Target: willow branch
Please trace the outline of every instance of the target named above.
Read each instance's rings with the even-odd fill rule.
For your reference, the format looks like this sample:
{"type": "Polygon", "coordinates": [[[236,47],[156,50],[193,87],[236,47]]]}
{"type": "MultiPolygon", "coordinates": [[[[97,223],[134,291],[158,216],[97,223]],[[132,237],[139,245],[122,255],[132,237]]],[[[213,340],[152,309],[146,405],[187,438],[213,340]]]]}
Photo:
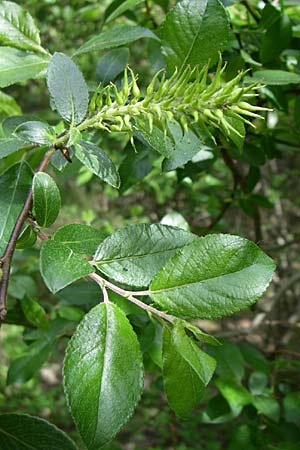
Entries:
{"type": "MultiPolygon", "coordinates": [[[[16,244],[18,238],[23,224],[27,218],[32,204],[32,186],[30,186],[25,202],[20,213],[17,219],[5,250],[0,260],[1,273],[0,286],[0,321],[3,321],[7,313],[6,304],[7,291],[10,275],[11,264],[13,255],[15,250],[16,244]]],[[[49,163],[52,156],[55,150],[54,148],[51,148],[44,156],[37,170],[39,172],[44,171],[49,163]]]]}

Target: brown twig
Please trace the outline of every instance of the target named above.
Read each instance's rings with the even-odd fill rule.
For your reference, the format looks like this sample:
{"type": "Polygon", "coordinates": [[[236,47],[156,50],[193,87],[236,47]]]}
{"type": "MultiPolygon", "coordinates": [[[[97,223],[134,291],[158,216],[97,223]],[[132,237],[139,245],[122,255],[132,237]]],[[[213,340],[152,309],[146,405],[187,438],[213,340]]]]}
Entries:
{"type": "MultiPolygon", "coordinates": [[[[26,219],[31,208],[32,200],[32,187],[31,185],[24,204],[15,224],[7,245],[3,254],[0,259],[0,266],[2,270],[0,282],[0,322],[4,320],[7,312],[6,308],[6,304],[7,290],[9,281],[12,258],[15,250],[16,244],[18,238],[23,224],[26,219]]],[[[56,149],[50,148],[46,153],[37,170],[39,172],[44,171],[49,163],[52,156],[56,149]]]]}

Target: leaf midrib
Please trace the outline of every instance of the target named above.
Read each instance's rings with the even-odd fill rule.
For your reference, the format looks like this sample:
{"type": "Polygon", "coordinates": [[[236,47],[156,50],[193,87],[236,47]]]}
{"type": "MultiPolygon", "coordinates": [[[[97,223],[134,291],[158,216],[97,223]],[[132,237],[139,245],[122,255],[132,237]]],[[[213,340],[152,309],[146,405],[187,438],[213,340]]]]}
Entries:
{"type": "Polygon", "coordinates": [[[38,448],[37,447],[33,447],[24,442],[17,438],[13,435],[7,432],[1,428],[0,427],[0,432],[1,432],[5,435],[9,437],[13,440],[15,440],[15,441],[20,443],[29,449],[34,450],[38,450],[38,448]]]}
{"type": "Polygon", "coordinates": [[[203,14],[201,17],[201,21],[199,21],[199,27],[197,32],[187,53],[182,64],[182,67],[184,67],[189,58],[191,54],[195,44],[198,38],[199,37],[203,22],[203,18],[205,14],[207,7],[207,0],[206,2],[206,6],[203,14]]]}

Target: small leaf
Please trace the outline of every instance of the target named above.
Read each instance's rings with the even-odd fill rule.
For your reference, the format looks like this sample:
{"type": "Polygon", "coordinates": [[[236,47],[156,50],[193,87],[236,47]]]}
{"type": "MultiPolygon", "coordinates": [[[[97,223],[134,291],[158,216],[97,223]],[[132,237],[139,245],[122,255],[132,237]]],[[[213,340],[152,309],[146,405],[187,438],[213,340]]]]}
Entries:
{"type": "Polygon", "coordinates": [[[106,236],[103,232],[92,227],[84,224],[72,223],[74,224],[68,224],[61,227],[56,231],[53,237],[55,241],[60,242],[70,248],[74,253],[85,254],[89,255],[94,253],[99,245],[105,238],[106,236]]]}
{"type": "Polygon", "coordinates": [[[263,70],[254,72],[252,77],[246,77],[244,81],[251,83],[260,83],[268,85],[277,85],[300,84],[300,74],[281,70],[263,70]]]}
{"type": "Polygon", "coordinates": [[[223,396],[227,401],[235,417],[242,411],[243,407],[251,403],[252,403],[252,395],[240,384],[233,380],[220,378],[214,382],[218,388],[223,396]]]}
{"type": "Polygon", "coordinates": [[[25,146],[27,144],[23,141],[14,137],[10,137],[8,138],[0,138],[0,159],[5,157],[16,152],[25,146]]]}
{"type": "Polygon", "coordinates": [[[24,228],[24,229],[20,234],[17,241],[16,246],[17,249],[23,249],[32,247],[35,243],[37,239],[37,234],[35,233],[30,225],[29,225],[24,228]]]}
{"type": "Polygon", "coordinates": [[[181,0],[176,5],[167,15],[165,22],[162,27],[162,50],[165,56],[169,68],[172,72],[176,68],[190,64],[201,67],[209,62],[212,64],[217,61],[220,52],[226,48],[229,41],[229,21],[227,13],[222,3],[218,0],[181,0]]]}
{"type": "Polygon", "coordinates": [[[43,419],[23,414],[2,414],[0,417],[0,449],[19,450],[46,450],[76,450],[76,447],[72,440],[62,431],[43,419]]]}
{"type": "Polygon", "coordinates": [[[98,82],[102,82],[104,86],[105,85],[114,80],[119,74],[123,72],[125,67],[128,62],[129,56],[129,52],[128,48],[118,48],[120,49],[115,49],[107,53],[99,59],[97,63],[96,70],[96,78],[98,82]]]}
{"type": "Polygon", "coordinates": [[[25,296],[22,300],[21,302],[21,306],[25,316],[28,321],[35,326],[39,328],[43,328],[46,329],[50,326],[49,325],[44,308],[36,301],[31,299],[30,298],[25,296]]]}
{"type": "Polygon", "coordinates": [[[107,17],[105,22],[107,23],[115,19],[119,16],[121,15],[128,10],[134,9],[134,8],[142,3],[144,3],[144,0],[125,0],[107,17]]]}
{"type": "Polygon", "coordinates": [[[197,326],[193,325],[189,322],[183,321],[183,327],[192,332],[195,337],[196,338],[201,342],[207,343],[214,346],[222,346],[222,344],[219,340],[212,336],[204,332],[199,328],[197,326]]]}
{"type": "Polygon", "coordinates": [[[0,47],[0,88],[6,87],[16,83],[22,82],[29,79],[33,79],[43,77],[46,75],[46,71],[49,61],[49,57],[23,51],[9,47],[0,47]]]}
{"type": "Polygon", "coordinates": [[[88,89],[82,74],[75,63],[68,57],[62,53],[55,53],[50,61],[47,74],[47,83],[53,103],[60,116],[64,119],[75,124],[75,125],[81,123],[87,113],[89,97],[88,96],[88,89]]]}
{"type": "Polygon", "coordinates": [[[8,370],[7,377],[7,385],[16,383],[21,384],[26,382],[32,378],[41,367],[48,359],[54,347],[55,339],[41,339],[36,341],[28,347],[27,352],[13,360],[8,370]]]}
{"type": "Polygon", "coordinates": [[[170,406],[179,417],[186,418],[191,411],[199,402],[203,394],[205,388],[209,382],[214,372],[216,364],[215,360],[201,350],[194,341],[185,334],[182,324],[178,322],[171,331],[169,327],[164,327],[163,344],[163,373],[165,390],[170,406]]]}
{"type": "Polygon", "coordinates": [[[61,202],[60,193],[58,188],[55,182],[52,177],[47,174],[43,172],[38,172],[34,175],[33,182],[33,205],[35,218],[38,224],[43,227],[48,227],[54,223],[59,213],[61,202]]]}
{"type": "Polygon", "coordinates": [[[120,180],[118,172],[114,164],[106,154],[101,149],[91,142],[81,141],[75,145],[75,155],[79,161],[83,164],[97,176],[102,180],[106,182],[112,186],[118,188],[120,184],[120,180]]]}
{"type": "Polygon", "coordinates": [[[0,116],[12,116],[17,115],[22,113],[21,108],[13,97],[1,91],[0,92],[0,116]]]}
{"type": "Polygon", "coordinates": [[[77,50],[75,52],[73,56],[93,51],[97,51],[123,46],[127,44],[131,43],[142,38],[149,38],[159,40],[159,38],[152,32],[149,29],[138,26],[119,25],[115,27],[110,28],[103,32],[99,35],[93,37],[84,44],[77,50]]]}
{"type": "Polygon", "coordinates": [[[28,194],[32,179],[32,172],[29,166],[24,161],[11,167],[0,176],[0,190],[1,194],[0,199],[0,208],[1,212],[0,217],[0,254],[2,254],[7,244],[16,221],[28,194]]]}
{"type": "Polygon", "coordinates": [[[264,395],[259,395],[261,396],[257,396],[253,397],[252,402],[253,406],[257,409],[258,412],[264,415],[274,421],[278,423],[280,415],[280,407],[278,401],[270,396],[264,395]]]}
{"type": "Polygon", "coordinates": [[[143,388],[143,377],[142,358],[137,338],[129,322],[123,312],[115,305],[102,303],[91,310],[84,318],[78,327],[68,346],[64,363],[64,386],[70,410],[80,433],[89,450],[97,450],[107,443],[110,442],[132,415],[139,399],[143,388]]]}
{"type": "Polygon", "coordinates": [[[15,47],[22,50],[30,50],[36,52],[47,53],[45,49],[40,44],[40,40],[39,31],[31,15],[19,5],[13,2],[7,1],[2,1],[0,5],[0,42],[6,46],[15,47]]]}
{"type": "Polygon", "coordinates": [[[94,259],[97,263],[98,268],[108,276],[119,282],[134,286],[141,287],[148,286],[151,281],[156,274],[176,252],[186,245],[198,238],[195,235],[184,231],[178,228],[156,224],[140,224],[126,227],[117,231],[102,242],[95,253],[94,259]]]}
{"type": "Polygon", "coordinates": [[[30,143],[45,144],[50,145],[55,142],[55,134],[53,129],[48,125],[42,122],[36,121],[29,121],[21,124],[16,128],[15,133],[18,138],[25,141],[30,143]]]}
{"type": "Polygon", "coordinates": [[[58,242],[49,240],[43,244],[40,256],[40,270],[45,283],[51,292],[55,293],[75,281],[88,275],[93,272],[92,266],[83,258],[73,253],[71,249],[58,242]]]}
{"type": "Polygon", "coordinates": [[[150,295],[153,300],[169,312],[182,317],[193,318],[205,318],[210,319],[225,316],[246,308],[258,300],[262,295],[271,281],[274,269],[274,262],[253,243],[237,236],[216,234],[199,238],[179,251],[174,257],[170,259],[161,271],[156,275],[150,287],[150,295]]]}
{"type": "Polygon", "coordinates": [[[189,225],[188,223],[182,215],[176,211],[171,211],[173,212],[168,213],[164,216],[163,217],[160,222],[163,225],[167,225],[179,228],[184,230],[185,231],[189,231],[189,225]]]}

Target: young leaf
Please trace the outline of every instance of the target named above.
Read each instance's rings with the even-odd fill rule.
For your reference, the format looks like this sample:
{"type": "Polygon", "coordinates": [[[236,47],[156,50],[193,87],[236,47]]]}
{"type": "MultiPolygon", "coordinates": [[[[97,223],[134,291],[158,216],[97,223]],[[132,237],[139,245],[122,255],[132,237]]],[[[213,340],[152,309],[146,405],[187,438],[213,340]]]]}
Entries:
{"type": "Polygon", "coordinates": [[[94,51],[98,51],[117,47],[126,45],[142,38],[149,38],[159,40],[159,38],[152,32],[149,29],[138,26],[118,25],[103,32],[99,35],[93,37],[84,44],[77,50],[75,52],[73,56],[94,51]]]}
{"type": "Polygon", "coordinates": [[[29,225],[24,228],[24,229],[20,234],[17,241],[16,246],[17,249],[23,249],[31,247],[34,245],[37,239],[37,234],[35,233],[30,225],[29,225]]]}
{"type": "Polygon", "coordinates": [[[271,281],[274,270],[274,262],[253,243],[243,238],[237,236],[216,234],[203,237],[196,240],[179,251],[164,267],[156,276],[150,286],[150,297],[164,309],[176,315],[189,318],[205,318],[210,319],[225,316],[246,308],[258,300],[262,295],[271,281]]]}
{"type": "Polygon", "coordinates": [[[41,305],[36,301],[31,299],[30,298],[25,296],[22,300],[21,302],[21,306],[25,316],[28,321],[35,326],[39,328],[42,328],[47,329],[49,325],[46,315],[45,311],[41,305]]]}
{"type": "Polygon", "coordinates": [[[43,227],[48,227],[54,223],[59,213],[61,202],[60,193],[58,188],[55,182],[52,177],[47,174],[43,172],[39,172],[34,175],[32,188],[33,192],[33,205],[35,218],[38,224],[43,227]]]}
{"type": "Polygon", "coordinates": [[[23,141],[14,137],[9,137],[7,138],[0,138],[0,159],[14,153],[19,150],[25,146],[27,144],[23,141]]]}
{"type": "Polygon", "coordinates": [[[30,143],[45,144],[50,145],[54,143],[55,139],[55,134],[53,129],[48,125],[42,122],[38,121],[29,121],[21,124],[16,128],[15,133],[18,138],[30,143]]]}
{"type": "Polygon", "coordinates": [[[75,145],[75,155],[79,161],[83,164],[97,176],[102,180],[105,181],[113,187],[118,188],[120,184],[120,180],[118,172],[114,164],[106,154],[97,146],[91,142],[81,141],[75,145]]]}
{"type": "Polygon", "coordinates": [[[48,53],[40,44],[40,40],[39,31],[31,15],[19,5],[13,2],[7,1],[2,1],[0,5],[0,43],[6,46],[15,47],[19,49],[33,51],[35,52],[48,53]]]}
{"type": "Polygon", "coordinates": [[[194,235],[178,228],[156,224],[140,224],[126,227],[117,231],[102,242],[95,253],[94,259],[97,263],[98,268],[108,276],[119,282],[134,286],[141,287],[148,286],[151,281],[156,274],[177,251],[198,238],[194,235]]]}
{"type": "Polygon", "coordinates": [[[48,422],[40,418],[31,416],[24,414],[2,414],[0,417],[0,448],[4,450],[6,449],[13,450],[46,450],[76,450],[76,447],[72,440],[62,431],[48,422]]]}
{"type": "Polygon", "coordinates": [[[75,281],[88,275],[93,272],[92,266],[83,258],[73,253],[71,249],[58,242],[49,240],[44,243],[41,250],[40,259],[40,270],[45,283],[51,292],[55,293],[75,281]]]}
{"type": "Polygon", "coordinates": [[[49,64],[47,75],[47,83],[53,103],[60,116],[64,119],[75,124],[79,124],[83,120],[87,113],[89,96],[88,95],[88,89],[82,74],[75,63],[68,57],[62,53],[55,53],[49,64]]]}
{"type": "Polygon", "coordinates": [[[46,71],[49,61],[49,56],[38,55],[38,54],[26,52],[10,47],[0,47],[0,88],[6,87],[11,85],[17,83],[33,78],[33,79],[43,77],[46,75],[46,71]]]}
{"type": "Polygon", "coordinates": [[[91,310],[84,318],[78,327],[68,346],[64,363],[64,386],[70,410],[80,433],[89,450],[97,450],[107,443],[111,441],[131,416],[140,398],[143,387],[143,377],[142,358],[137,338],[128,320],[124,314],[116,305],[109,303],[102,303],[91,310]]]}
{"type": "Polygon", "coordinates": [[[15,223],[27,196],[32,180],[32,172],[29,166],[24,161],[11,167],[0,176],[0,190],[1,194],[0,199],[0,254],[2,254],[7,244],[15,223]]]}
{"type": "Polygon", "coordinates": [[[115,49],[107,53],[99,59],[97,63],[96,70],[96,78],[98,82],[102,82],[104,86],[116,78],[123,71],[125,67],[128,62],[129,56],[129,52],[128,48],[118,48],[120,49],[115,49]]]}
{"type": "Polygon", "coordinates": [[[166,20],[162,27],[162,50],[165,56],[168,66],[171,71],[182,66],[193,65],[197,65],[201,67],[209,62],[212,64],[217,61],[219,52],[225,49],[229,40],[229,21],[227,13],[222,3],[218,0],[182,0],[166,15],[166,20]]]}
{"type": "Polygon", "coordinates": [[[209,382],[214,372],[216,364],[215,360],[201,350],[195,342],[185,334],[182,324],[179,322],[171,330],[167,325],[164,329],[163,340],[163,373],[165,390],[170,406],[179,417],[186,418],[191,411],[199,402],[203,394],[205,388],[209,382]]]}
{"type": "Polygon", "coordinates": [[[56,231],[53,237],[55,241],[60,242],[68,247],[75,253],[84,254],[89,255],[94,253],[101,242],[105,239],[106,235],[104,232],[87,225],[83,224],[74,223],[72,224],[68,224],[61,227],[56,231]]]}

